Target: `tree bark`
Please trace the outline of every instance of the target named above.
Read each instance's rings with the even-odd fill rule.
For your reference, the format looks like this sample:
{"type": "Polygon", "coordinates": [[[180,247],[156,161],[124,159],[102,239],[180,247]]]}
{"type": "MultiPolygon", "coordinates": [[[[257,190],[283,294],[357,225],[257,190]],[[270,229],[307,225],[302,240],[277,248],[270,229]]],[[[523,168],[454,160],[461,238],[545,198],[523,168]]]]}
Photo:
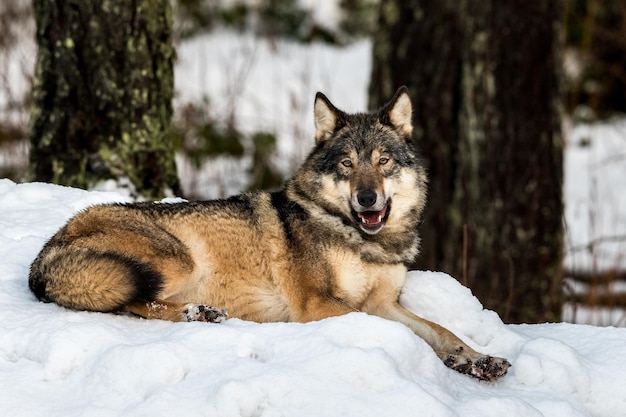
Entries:
{"type": "Polygon", "coordinates": [[[34,82],[30,129],[31,138],[30,177],[35,180],[86,188],[108,178],[129,180],[136,192],[147,198],[157,198],[169,194],[180,194],[180,188],[175,166],[173,145],[168,132],[172,114],[174,52],[171,31],[171,7],[168,0],[139,0],[128,2],[117,0],[61,0],[57,1],[33,0],[37,27],[38,54],[34,82]]]}
{"type": "Polygon", "coordinates": [[[422,226],[422,255],[415,267],[442,270],[455,276],[470,287],[487,308],[496,310],[506,322],[534,322],[559,319],[562,305],[562,154],[563,148],[558,111],[559,89],[557,80],[559,3],[551,1],[446,0],[435,2],[424,0],[382,0],[380,8],[379,31],[374,43],[374,60],[370,91],[371,105],[379,105],[401,84],[409,86],[414,104],[415,139],[422,151],[429,170],[429,199],[422,226]]]}

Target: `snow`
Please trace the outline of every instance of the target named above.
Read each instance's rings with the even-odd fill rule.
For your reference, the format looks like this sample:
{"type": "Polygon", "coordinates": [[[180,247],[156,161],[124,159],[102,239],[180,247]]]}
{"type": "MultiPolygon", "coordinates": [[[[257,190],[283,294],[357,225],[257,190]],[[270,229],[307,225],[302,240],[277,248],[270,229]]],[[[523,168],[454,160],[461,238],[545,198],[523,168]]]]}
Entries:
{"type": "Polygon", "coordinates": [[[570,133],[567,152],[565,154],[565,176],[566,216],[569,235],[570,249],[564,263],[569,269],[602,270],[614,269],[621,270],[626,269],[626,204],[625,180],[626,176],[626,119],[618,119],[603,123],[587,124],[580,124],[570,133]]]}
{"type": "MultiPolygon", "coordinates": [[[[570,129],[565,129],[567,142],[564,157],[564,192],[565,204],[566,248],[564,264],[567,270],[601,272],[626,270],[626,119],[622,117],[598,123],[580,124],[570,129]]],[[[609,324],[613,325],[626,326],[626,310],[618,307],[602,307],[588,308],[567,303],[563,310],[563,317],[567,321],[601,325],[609,324]]],[[[589,293],[589,286],[566,279],[568,289],[576,294],[589,293]]],[[[622,294],[626,292],[626,283],[617,281],[608,285],[608,290],[614,294],[622,294]]]]}
{"type": "MultiPolygon", "coordinates": [[[[209,97],[208,110],[212,118],[219,121],[233,121],[239,131],[249,134],[262,131],[274,133],[278,139],[277,155],[272,161],[287,177],[297,169],[313,144],[313,103],[316,92],[322,91],[342,110],[350,112],[364,111],[367,107],[367,90],[371,69],[371,41],[363,40],[345,47],[338,47],[316,43],[306,45],[279,39],[270,40],[259,38],[249,34],[220,30],[190,39],[177,46],[177,59],[175,71],[175,86],[177,94],[174,104],[177,108],[186,103],[197,103],[209,97]]],[[[244,175],[252,160],[213,159],[199,172],[180,156],[177,161],[182,185],[185,192],[207,198],[221,197],[233,194],[248,187],[244,175]]]]}
{"type": "Polygon", "coordinates": [[[513,365],[508,375],[493,383],[480,382],[446,368],[427,344],[401,324],[360,313],[305,324],[287,323],[260,324],[231,319],[221,324],[164,322],[121,315],[70,311],[55,305],[38,303],[27,287],[28,267],[44,243],[73,214],[89,205],[128,199],[114,192],[87,191],[40,183],[19,184],[0,179],[0,402],[3,416],[145,416],[194,415],[228,417],[233,416],[510,416],[591,416],[626,417],[626,329],[569,324],[505,325],[493,311],[485,310],[469,290],[443,272],[410,272],[400,303],[416,313],[446,326],[479,351],[509,358],[513,365]]]}

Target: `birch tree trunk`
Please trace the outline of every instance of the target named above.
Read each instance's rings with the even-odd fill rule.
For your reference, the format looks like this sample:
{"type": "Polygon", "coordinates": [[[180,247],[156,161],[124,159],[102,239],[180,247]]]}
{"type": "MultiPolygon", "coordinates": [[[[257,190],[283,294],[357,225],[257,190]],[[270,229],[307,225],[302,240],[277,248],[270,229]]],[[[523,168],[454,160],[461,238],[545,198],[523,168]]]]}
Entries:
{"type": "Polygon", "coordinates": [[[415,268],[447,271],[470,287],[486,308],[495,309],[507,322],[533,322],[559,320],[562,302],[562,259],[563,245],[562,158],[563,146],[559,120],[558,43],[559,2],[514,0],[504,2],[496,0],[381,0],[379,28],[374,44],[370,99],[371,107],[377,107],[401,85],[409,86],[414,104],[415,137],[428,166],[430,179],[428,203],[422,227],[422,254],[415,268]]]}
{"type": "Polygon", "coordinates": [[[170,1],[166,0],[140,0],[129,2],[118,0],[33,0],[36,20],[38,52],[33,91],[30,131],[31,138],[30,179],[86,188],[106,179],[127,179],[138,194],[151,199],[180,192],[171,138],[167,134],[172,114],[174,50],[172,46],[170,1]]]}

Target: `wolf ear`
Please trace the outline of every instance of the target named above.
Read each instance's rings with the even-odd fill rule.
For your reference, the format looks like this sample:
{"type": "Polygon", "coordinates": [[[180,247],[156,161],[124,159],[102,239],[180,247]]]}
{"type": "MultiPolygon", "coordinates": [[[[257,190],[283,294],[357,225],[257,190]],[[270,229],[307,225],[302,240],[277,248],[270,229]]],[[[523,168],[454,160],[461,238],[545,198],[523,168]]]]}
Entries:
{"type": "Polygon", "coordinates": [[[320,144],[329,138],[336,130],[338,126],[341,111],[338,110],[328,99],[325,95],[318,91],[315,98],[314,107],[315,134],[316,144],[320,144]]]}
{"type": "Polygon", "coordinates": [[[394,127],[399,133],[405,137],[410,138],[412,134],[412,106],[408,90],[406,86],[403,86],[398,89],[393,97],[387,105],[383,108],[382,117],[387,119],[390,125],[394,127]]]}

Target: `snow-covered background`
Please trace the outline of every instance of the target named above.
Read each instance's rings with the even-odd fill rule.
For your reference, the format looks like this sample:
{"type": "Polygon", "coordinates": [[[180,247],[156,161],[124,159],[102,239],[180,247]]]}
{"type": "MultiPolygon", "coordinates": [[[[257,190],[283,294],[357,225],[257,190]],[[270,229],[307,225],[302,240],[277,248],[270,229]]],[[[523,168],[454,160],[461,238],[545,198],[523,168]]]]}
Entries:
{"type": "Polygon", "coordinates": [[[126,200],[120,194],[81,190],[40,183],[19,184],[0,179],[0,370],[0,407],[3,415],[14,417],[59,416],[289,416],[396,416],[531,417],[626,416],[626,329],[568,324],[504,325],[493,311],[484,310],[472,293],[448,275],[434,272],[411,272],[400,302],[416,313],[448,327],[478,351],[506,357],[514,364],[508,375],[494,383],[483,383],[446,368],[426,343],[401,324],[358,313],[306,324],[285,323],[259,324],[232,319],[218,325],[202,323],[175,323],[107,314],[70,311],[55,305],[38,303],[27,287],[28,266],[44,243],[72,214],[91,204],[126,200]]]}
{"type": "MultiPolygon", "coordinates": [[[[316,43],[307,45],[276,39],[270,40],[227,31],[217,31],[185,41],[178,46],[175,79],[176,92],[175,107],[208,98],[211,115],[215,120],[234,120],[238,129],[244,133],[267,131],[275,133],[278,139],[277,153],[272,162],[287,176],[294,172],[313,145],[313,104],[316,91],[322,91],[341,109],[350,112],[367,111],[367,90],[371,69],[371,41],[363,40],[342,48],[316,43]]],[[[178,162],[180,176],[184,190],[207,199],[238,193],[247,186],[245,173],[252,159],[220,159],[211,161],[199,172],[183,159],[179,157],[178,162]]]]}
{"type": "MultiPolygon", "coordinates": [[[[626,118],[620,118],[590,125],[584,124],[565,130],[567,142],[564,158],[565,178],[564,190],[566,238],[565,266],[569,270],[600,272],[626,270],[626,118]]],[[[568,303],[564,308],[564,319],[568,321],[602,325],[626,326],[626,312],[623,307],[601,307],[587,308],[568,303]]],[[[620,296],[626,293],[626,281],[616,281],[608,285],[604,291],[620,296]]],[[[587,293],[594,290],[583,284],[566,280],[569,289],[575,293],[587,293]]]]}

